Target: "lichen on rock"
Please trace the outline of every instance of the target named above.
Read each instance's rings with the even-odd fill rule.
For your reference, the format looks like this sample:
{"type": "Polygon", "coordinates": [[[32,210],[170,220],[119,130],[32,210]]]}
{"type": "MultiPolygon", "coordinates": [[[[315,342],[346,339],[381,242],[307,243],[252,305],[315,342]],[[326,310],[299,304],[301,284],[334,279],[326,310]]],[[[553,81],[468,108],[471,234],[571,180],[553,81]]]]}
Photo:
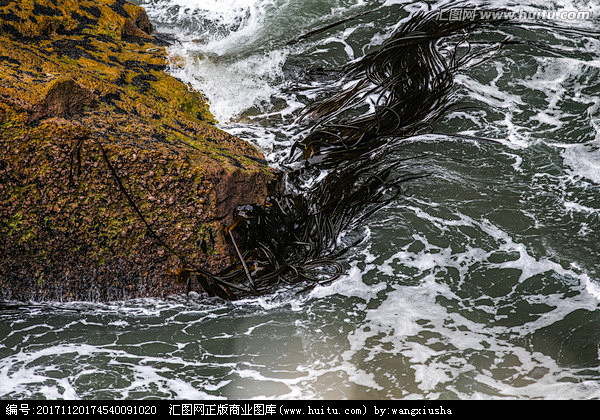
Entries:
{"type": "Polygon", "coordinates": [[[205,98],[166,72],[165,42],[152,35],[152,26],[143,8],[122,0],[21,0],[0,2],[0,228],[0,299],[37,300],[110,300],[180,293],[199,286],[180,281],[187,265],[216,272],[232,263],[235,255],[222,230],[233,221],[233,209],[243,204],[263,204],[278,175],[264,163],[263,156],[252,146],[216,128],[205,98]]]}

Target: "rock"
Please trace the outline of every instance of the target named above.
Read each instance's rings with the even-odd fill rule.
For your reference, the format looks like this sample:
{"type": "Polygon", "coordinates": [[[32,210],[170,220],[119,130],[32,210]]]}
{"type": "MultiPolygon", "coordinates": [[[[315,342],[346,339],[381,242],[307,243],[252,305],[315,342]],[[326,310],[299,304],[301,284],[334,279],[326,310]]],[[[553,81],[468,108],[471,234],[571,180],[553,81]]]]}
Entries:
{"type": "Polygon", "coordinates": [[[67,117],[81,110],[86,106],[94,104],[96,100],[93,93],[88,89],[79,85],[72,79],[68,77],[61,77],[50,82],[47,92],[42,100],[34,105],[32,111],[32,119],[36,120],[48,117],[67,117]]]}
{"type": "Polygon", "coordinates": [[[216,128],[205,98],[165,72],[167,59],[163,41],[152,36],[152,26],[142,8],[122,0],[0,1],[0,126],[0,299],[27,300],[106,300],[161,296],[200,288],[186,274],[192,266],[215,273],[233,263],[237,257],[223,230],[233,222],[233,210],[240,205],[261,204],[277,184],[278,174],[264,163],[264,156],[252,146],[216,128]]]}

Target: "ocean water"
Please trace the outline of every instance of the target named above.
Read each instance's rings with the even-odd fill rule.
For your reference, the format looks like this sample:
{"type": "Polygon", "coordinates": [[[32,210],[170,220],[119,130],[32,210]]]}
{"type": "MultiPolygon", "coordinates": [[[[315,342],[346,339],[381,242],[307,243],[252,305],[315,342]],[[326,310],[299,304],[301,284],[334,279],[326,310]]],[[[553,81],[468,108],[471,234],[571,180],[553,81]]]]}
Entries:
{"type": "MultiPolygon", "coordinates": [[[[0,398],[139,399],[150,398],[393,399],[579,399],[600,398],[600,36],[600,0],[529,0],[514,2],[490,1],[489,8],[505,7],[514,12],[561,11],[589,12],[587,19],[528,19],[529,28],[502,29],[492,35],[497,42],[508,36],[528,42],[508,45],[490,60],[456,73],[455,106],[431,128],[434,134],[422,134],[405,146],[407,152],[424,156],[419,160],[433,175],[411,182],[403,196],[368,219],[354,234],[365,238],[340,261],[346,272],[341,279],[301,295],[288,291],[229,303],[197,294],[101,304],[83,303],[3,304],[0,310],[0,398]],[[490,138],[497,142],[472,141],[467,136],[490,138]]],[[[297,119],[298,111],[315,97],[313,88],[330,82],[330,71],[377,48],[410,14],[427,7],[456,7],[452,2],[412,2],[397,0],[141,0],[157,30],[176,40],[170,48],[170,72],[206,94],[220,126],[259,147],[273,166],[282,167],[291,145],[307,131],[297,119]],[[306,32],[370,10],[374,11],[289,46],[285,44],[306,32]]]]}

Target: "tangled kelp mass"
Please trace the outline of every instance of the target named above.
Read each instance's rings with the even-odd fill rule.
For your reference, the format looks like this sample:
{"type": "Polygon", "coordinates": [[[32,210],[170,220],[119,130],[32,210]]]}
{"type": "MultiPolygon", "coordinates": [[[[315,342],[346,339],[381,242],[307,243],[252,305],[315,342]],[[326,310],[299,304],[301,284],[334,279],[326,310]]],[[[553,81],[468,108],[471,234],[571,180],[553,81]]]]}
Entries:
{"type": "MultiPolygon", "coordinates": [[[[378,49],[348,64],[339,72],[331,72],[339,78],[318,91],[319,99],[305,108],[301,117],[310,124],[309,134],[293,144],[288,161],[303,160],[306,165],[287,173],[288,191],[282,195],[271,196],[267,207],[247,206],[238,210],[235,228],[229,235],[237,250],[240,264],[225,271],[215,278],[215,282],[223,286],[223,291],[216,292],[219,296],[233,298],[240,294],[263,294],[281,286],[303,284],[308,288],[336,280],[344,271],[336,259],[362,238],[349,243],[340,242],[340,236],[356,228],[371,214],[397,199],[406,182],[427,176],[421,156],[402,151],[403,145],[417,134],[431,133],[430,127],[454,105],[452,99],[453,75],[462,68],[482,64],[506,45],[520,44],[520,40],[508,37],[499,39],[494,29],[515,24],[507,19],[481,19],[481,13],[468,20],[443,20],[439,10],[415,13],[378,49]],[[304,187],[306,180],[325,170],[327,175],[309,188],[304,187]],[[236,243],[235,235],[245,239],[246,251],[242,253],[236,243]],[[476,28],[479,35],[475,41],[472,33],[476,28]],[[491,30],[483,40],[482,31],[491,30]]],[[[491,139],[442,133],[450,137],[495,142],[491,139]]],[[[294,40],[289,44],[294,44],[322,31],[318,29],[294,40]]],[[[527,30],[527,24],[521,24],[522,29],[527,30]]],[[[529,42],[534,47],[545,47],[529,42]]],[[[324,30],[337,24],[329,24],[324,30]]]]}
{"type": "MultiPolygon", "coordinates": [[[[310,123],[309,134],[292,146],[288,161],[304,160],[305,166],[287,173],[288,189],[283,194],[271,196],[267,206],[246,206],[237,210],[237,220],[228,233],[239,255],[239,265],[231,267],[211,279],[201,279],[202,284],[211,283],[205,290],[222,297],[234,298],[240,295],[266,293],[279,287],[302,284],[308,288],[336,280],[344,271],[336,259],[362,238],[355,238],[344,244],[340,236],[355,229],[370,215],[396,199],[403,191],[403,184],[428,175],[419,163],[423,157],[402,151],[402,145],[417,133],[422,133],[452,105],[453,74],[462,67],[481,62],[503,46],[506,41],[490,42],[479,48],[471,48],[468,32],[476,28],[492,28],[507,24],[506,20],[442,21],[437,12],[417,12],[405,23],[377,50],[345,66],[336,82],[319,92],[321,99],[306,107],[301,116],[310,123]],[[306,189],[306,174],[313,178],[321,170],[327,175],[306,189]],[[245,252],[238,247],[235,237],[243,238],[245,252]]],[[[312,33],[299,38],[294,43],[309,37],[312,33]]]]}

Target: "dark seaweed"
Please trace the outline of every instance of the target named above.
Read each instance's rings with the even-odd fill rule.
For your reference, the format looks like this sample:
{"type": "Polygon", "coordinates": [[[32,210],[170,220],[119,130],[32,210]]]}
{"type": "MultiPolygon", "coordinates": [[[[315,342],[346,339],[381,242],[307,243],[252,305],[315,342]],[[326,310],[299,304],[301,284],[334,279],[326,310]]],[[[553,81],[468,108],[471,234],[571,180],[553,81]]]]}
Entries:
{"type": "Polygon", "coordinates": [[[60,9],[56,9],[36,3],[34,3],[32,13],[37,16],[41,15],[50,16],[62,16],[63,14],[61,10],[60,9]]]}
{"type": "Polygon", "coordinates": [[[112,4],[108,6],[108,7],[116,13],[126,18],[131,18],[131,17],[127,12],[124,7],[124,4],[128,3],[127,2],[127,0],[117,0],[112,4]]]}
{"type": "Polygon", "coordinates": [[[87,7],[83,5],[78,6],[83,10],[87,12],[95,18],[97,19],[100,18],[101,14],[102,14],[101,10],[96,6],[93,6],[87,7]]]}
{"type": "MultiPolygon", "coordinates": [[[[341,233],[353,231],[375,212],[396,200],[405,190],[403,184],[429,175],[419,164],[421,157],[402,153],[402,143],[426,129],[451,107],[452,76],[459,68],[472,62],[484,60],[504,45],[502,41],[482,50],[467,49],[461,56],[459,50],[473,29],[503,23],[499,21],[443,21],[436,19],[437,13],[416,13],[377,50],[348,65],[340,72],[327,72],[328,77],[337,76],[339,80],[321,100],[305,108],[303,115],[311,127],[308,135],[293,145],[288,160],[305,160],[304,167],[286,173],[286,179],[290,187],[284,193],[271,196],[266,206],[245,206],[237,209],[236,222],[226,231],[240,262],[211,278],[209,294],[232,298],[269,293],[282,287],[309,288],[335,280],[344,272],[337,259],[364,238],[360,236],[340,242],[341,233]],[[324,170],[328,171],[323,180],[307,190],[300,187],[308,177],[324,170]],[[440,51],[441,40],[454,43],[450,53],[440,51]],[[366,112],[368,98],[376,97],[373,111],[366,112]],[[224,291],[216,294],[217,286],[224,291]]],[[[336,25],[330,25],[321,30],[313,31],[293,41],[297,42],[336,25]]]]}
{"type": "Polygon", "coordinates": [[[142,93],[146,92],[150,87],[150,83],[147,81],[157,81],[158,79],[157,77],[151,74],[141,74],[132,78],[131,83],[133,85],[139,88],[142,93]]]}

